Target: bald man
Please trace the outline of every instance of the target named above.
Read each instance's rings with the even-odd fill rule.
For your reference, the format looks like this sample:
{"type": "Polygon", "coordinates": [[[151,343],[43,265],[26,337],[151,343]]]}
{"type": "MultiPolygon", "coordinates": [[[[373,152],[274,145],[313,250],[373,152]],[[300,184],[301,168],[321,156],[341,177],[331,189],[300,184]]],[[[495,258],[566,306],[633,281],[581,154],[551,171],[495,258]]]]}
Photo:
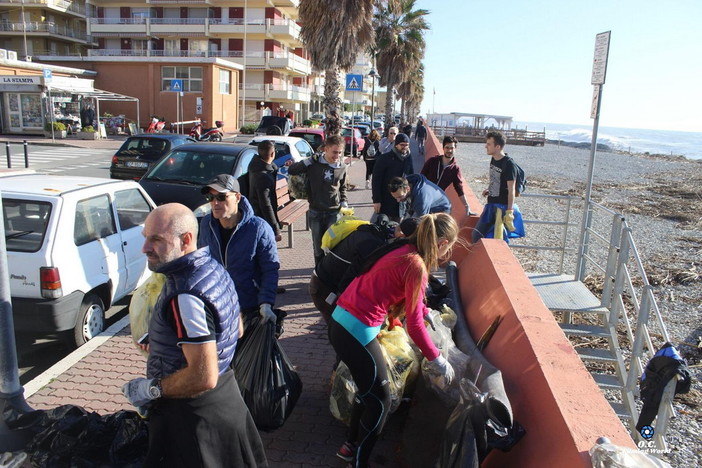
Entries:
{"type": "Polygon", "coordinates": [[[252,418],[241,396],[230,365],[234,356],[240,331],[239,305],[233,281],[221,264],[211,258],[208,246],[197,250],[198,223],[191,210],[180,204],[173,203],[160,206],[147,216],[143,231],[144,243],[142,250],[146,255],[149,270],[165,274],[167,279],[154,308],[149,327],[148,344],[142,343],[148,354],[146,377],[134,379],[123,386],[123,394],[140,412],[149,414],[149,449],[145,466],[247,466],[268,466],[261,440],[252,418]]]}

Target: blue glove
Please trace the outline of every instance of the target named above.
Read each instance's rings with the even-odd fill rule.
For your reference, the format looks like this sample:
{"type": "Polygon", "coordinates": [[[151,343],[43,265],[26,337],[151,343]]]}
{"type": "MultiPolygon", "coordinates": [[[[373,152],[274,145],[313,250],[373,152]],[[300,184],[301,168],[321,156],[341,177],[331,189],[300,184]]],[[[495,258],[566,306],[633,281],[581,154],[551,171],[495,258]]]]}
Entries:
{"type": "Polygon", "coordinates": [[[261,317],[261,323],[265,323],[269,321],[276,323],[277,319],[276,315],[273,311],[271,305],[266,303],[262,303],[259,308],[259,313],[261,317]]]}
{"type": "Polygon", "coordinates": [[[140,408],[145,406],[155,399],[161,397],[151,390],[155,387],[155,379],[137,378],[123,385],[122,390],[124,395],[133,406],[140,408]]]}

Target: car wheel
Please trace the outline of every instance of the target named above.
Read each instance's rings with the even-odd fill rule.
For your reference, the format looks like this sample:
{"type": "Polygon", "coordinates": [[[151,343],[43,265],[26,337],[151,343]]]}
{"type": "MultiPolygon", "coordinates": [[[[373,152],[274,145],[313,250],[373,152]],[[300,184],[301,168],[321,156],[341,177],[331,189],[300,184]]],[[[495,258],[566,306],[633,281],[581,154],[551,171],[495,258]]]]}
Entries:
{"type": "Polygon", "coordinates": [[[105,309],[102,301],[98,295],[90,293],[83,300],[74,331],[74,338],[75,346],[79,347],[102,332],[105,325],[105,309]]]}

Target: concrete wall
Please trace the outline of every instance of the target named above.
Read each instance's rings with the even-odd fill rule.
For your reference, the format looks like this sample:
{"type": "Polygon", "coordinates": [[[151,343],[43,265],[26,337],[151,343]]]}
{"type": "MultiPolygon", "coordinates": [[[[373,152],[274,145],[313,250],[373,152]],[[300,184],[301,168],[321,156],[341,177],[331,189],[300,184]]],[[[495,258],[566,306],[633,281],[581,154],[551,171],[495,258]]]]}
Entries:
{"type": "MultiPolygon", "coordinates": [[[[589,450],[600,436],[606,436],[616,445],[635,448],[635,444],[579,358],[572,346],[543,302],[506,243],[500,240],[484,239],[474,245],[456,248],[452,257],[458,266],[463,311],[473,337],[477,340],[499,314],[503,320],[484,352],[485,357],[502,372],[506,390],[516,418],[526,429],[526,436],[508,453],[493,450],[481,466],[486,467],[518,466],[523,467],[591,467],[589,450]]],[[[454,190],[450,187],[447,193],[454,207],[453,215],[461,227],[461,235],[467,244],[478,216],[467,217],[454,190]]],[[[442,153],[440,142],[430,128],[425,153],[429,156],[442,153]]],[[[483,206],[467,185],[464,191],[472,209],[479,213],[483,206]]]]}

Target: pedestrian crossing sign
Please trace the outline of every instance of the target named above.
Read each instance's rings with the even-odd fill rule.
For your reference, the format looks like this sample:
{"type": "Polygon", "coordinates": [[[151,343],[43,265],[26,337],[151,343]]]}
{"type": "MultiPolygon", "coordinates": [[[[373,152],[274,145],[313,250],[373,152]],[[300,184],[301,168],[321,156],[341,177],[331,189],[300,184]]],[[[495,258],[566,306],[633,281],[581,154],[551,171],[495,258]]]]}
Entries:
{"type": "Polygon", "coordinates": [[[181,79],[171,79],[170,91],[175,92],[179,92],[183,91],[183,80],[181,79]]]}
{"type": "Polygon", "coordinates": [[[346,74],[346,91],[363,91],[363,76],[359,74],[346,74]]]}

